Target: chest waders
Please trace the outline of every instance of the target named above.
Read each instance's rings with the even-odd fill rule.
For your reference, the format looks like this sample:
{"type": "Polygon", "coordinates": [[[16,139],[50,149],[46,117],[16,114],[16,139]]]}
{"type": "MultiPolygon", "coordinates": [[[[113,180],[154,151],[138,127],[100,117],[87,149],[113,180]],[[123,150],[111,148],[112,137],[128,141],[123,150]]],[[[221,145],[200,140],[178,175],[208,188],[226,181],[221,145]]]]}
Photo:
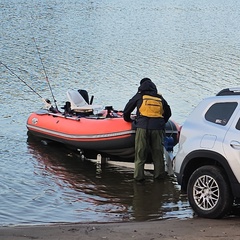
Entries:
{"type": "Polygon", "coordinates": [[[163,130],[156,130],[148,129],[149,122],[149,118],[163,118],[163,114],[164,112],[163,108],[162,99],[158,97],[154,97],[149,95],[143,95],[143,100],[142,104],[139,109],[140,115],[148,117],[146,129],[138,128],[136,135],[135,158],[135,163],[134,178],[139,181],[144,180],[144,165],[146,161],[149,156],[149,153],[151,153],[151,157],[153,161],[154,167],[154,179],[161,178],[164,176],[164,160],[163,156],[164,152],[162,141],[163,143],[163,130]]]}

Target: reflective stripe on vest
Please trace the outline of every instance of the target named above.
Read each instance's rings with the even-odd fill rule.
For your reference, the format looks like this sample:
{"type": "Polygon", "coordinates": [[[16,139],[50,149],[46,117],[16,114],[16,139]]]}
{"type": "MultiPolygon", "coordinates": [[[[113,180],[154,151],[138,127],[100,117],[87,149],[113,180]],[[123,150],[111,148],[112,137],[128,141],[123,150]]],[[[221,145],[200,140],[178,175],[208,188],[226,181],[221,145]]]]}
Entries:
{"type": "Polygon", "coordinates": [[[143,101],[141,106],[139,109],[139,111],[140,115],[148,117],[163,117],[163,112],[164,114],[163,108],[162,99],[158,97],[154,97],[149,95],[143,95],[143,101]]]}

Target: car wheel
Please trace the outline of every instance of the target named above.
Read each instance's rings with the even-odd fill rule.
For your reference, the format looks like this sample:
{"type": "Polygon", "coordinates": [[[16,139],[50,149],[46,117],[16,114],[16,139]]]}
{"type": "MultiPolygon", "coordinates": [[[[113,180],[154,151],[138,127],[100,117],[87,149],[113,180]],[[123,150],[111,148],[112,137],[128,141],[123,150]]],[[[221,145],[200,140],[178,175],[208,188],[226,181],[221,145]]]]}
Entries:
{"type": "Polygon", "coordinates": [[[214,166],[209,165],[201,167],[194,171],[189,180],[187,190],[188,198],[190,205],[194,211],[199,217],[212,218],[220,218],[227,214],[230,210],[233,203],[233,199],[231,191],[228,183],[223,172],[219,168],[214,166]]]}

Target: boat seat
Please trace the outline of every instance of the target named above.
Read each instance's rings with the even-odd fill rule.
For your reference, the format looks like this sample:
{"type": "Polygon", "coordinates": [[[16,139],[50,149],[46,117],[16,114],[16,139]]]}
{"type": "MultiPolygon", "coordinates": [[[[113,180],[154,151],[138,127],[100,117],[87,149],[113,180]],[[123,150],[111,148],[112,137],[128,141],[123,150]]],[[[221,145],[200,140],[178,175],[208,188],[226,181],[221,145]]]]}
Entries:
{"type": "Polygon", "coordinates": [[[78,91],[79,93],[84,99],[87,103],[88,105],[89,103],[89,99],[88,92],[86,90],[80,89],[78,91]]]}
{"type": "Polygon", "coordinates": [[[67,92],[67,96],[71,105],[71,110],[78,112],[84,112],[99,111],[103,109],[102,105],[92,105],[88,104],[84,98],[83,97],[78,90],[68,90],[67,92]]]}

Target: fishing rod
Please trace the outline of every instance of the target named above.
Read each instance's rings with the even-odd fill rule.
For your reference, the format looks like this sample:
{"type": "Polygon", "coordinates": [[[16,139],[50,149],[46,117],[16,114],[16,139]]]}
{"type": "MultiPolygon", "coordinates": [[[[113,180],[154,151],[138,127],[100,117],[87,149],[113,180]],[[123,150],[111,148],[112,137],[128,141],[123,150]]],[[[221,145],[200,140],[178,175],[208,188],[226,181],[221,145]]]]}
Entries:
{"type": "Polygon", "coordinates": [[[4,63],[0,61],[0,64],[4,66],[8,71],[9,69],[9,72],[13,73],[11,74],[15,76],[29,88],[37,95],[42,99],[44,99],[45,102],[46,100],[38,93],[29,85],[21,78],[11,69],[5,64],[4,63]]]}
{"type": "Polygon", "coordinates": [[[51,102],[47,99],[44,98],[29,85],[21,78],[11,69],[5,64],[1,61],[0,60],[0,64],[4,66],[11,74],[15,76],[22,82],[30,89],[39,97],[41,98],[46,105],[47,107],[51,107],[51,102]]]}
{"type": "Polygon", "coordinates": [[[33,36],[33,38],[37,52],[42,66],[44,72],[45,78],[47,82],[53,98],[55,104],[56,110],[58,110],[57,103],[55,102],[57,102],[55,98],[50,84],[47,73],[42,60],[39,49],[38,48],[35,38],[33,36]]]}

